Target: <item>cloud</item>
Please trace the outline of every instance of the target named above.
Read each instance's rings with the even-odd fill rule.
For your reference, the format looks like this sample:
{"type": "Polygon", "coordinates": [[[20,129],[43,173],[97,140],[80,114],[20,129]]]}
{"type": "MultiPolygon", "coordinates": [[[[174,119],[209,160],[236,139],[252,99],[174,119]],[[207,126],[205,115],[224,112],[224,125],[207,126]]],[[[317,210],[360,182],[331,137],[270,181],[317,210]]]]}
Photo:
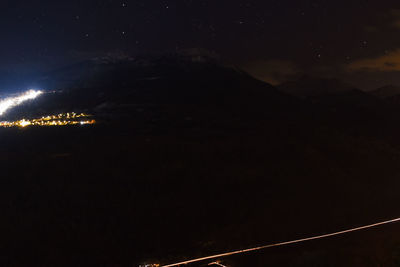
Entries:
{"type": "Polygon", "coordinates": [[[269,83],[273,85],[276,85],[286,81],[299,74],[299,70],[293,62],[285,60],[259,60],[255,61],[248,62],[241,67],[254,77],[258,79],[269,83]]]}
{"type": "Polygon", "coordinates": [[[400,28],[400,9],[391,9],[386,12],[381,14],[375,19],[377,20],[371,20],[377,22],[374,25],[368,24],[363,27],[363,30],[368,33],[377,34],[381,32],[383,30],[391,30],[398,31],[400,28]]]}
{"type": "Polygon", "coordinates": [[[351,63],[346,66],[346,70],[350,72],[362,71],[373,72],[395,72],[400,71],[400,49],[397,49],[378,57],[365,59],[357,60],[351,63]]]}
{"type": "Polygon", "coordinates": [[[393,16],[393,21],[392,26],[394,26],[396,28],[400,29],[400,9],[393,9],[390,11],[392,18],[393,16]]]}

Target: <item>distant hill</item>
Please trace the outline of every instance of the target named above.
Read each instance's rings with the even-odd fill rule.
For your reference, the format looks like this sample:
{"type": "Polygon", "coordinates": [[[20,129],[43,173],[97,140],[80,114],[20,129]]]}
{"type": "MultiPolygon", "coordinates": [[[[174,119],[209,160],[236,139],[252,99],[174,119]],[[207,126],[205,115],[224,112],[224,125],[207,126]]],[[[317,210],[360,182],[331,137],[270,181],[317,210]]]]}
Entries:
{"type": "Polygon", "coordinates": [[[280,90],[289,94],[298,96],[303,97],[314,97],[326,95],[329,95],[357,90],[359,90],[336,79],[327,79],[315,78],[308,76],[304,76],[296,81],[290,81],[282,84],[278,86],[279,90],[280,90]]]}
{"type": "Polygon", "coordinates": [[[277,87],[281,91],[303,99],[305,99],[315,104],[321,105],[328,108],[336,110],[341,110],[349,114],[360,109],[378,109],[383,103],[379,98],[345,83],[337,79],[329,79],[313,78],[308,76],[304,76],[298,80],[285,83],[277,87]]]}
{"type": "Polygon", "coordinates": [[[394,97],[392,96],[400,95],[400,86],[388,85],[387,86],[381,87],[377,89],[370,92],[372,94],[378,97],[385,98],[394,97]]]}

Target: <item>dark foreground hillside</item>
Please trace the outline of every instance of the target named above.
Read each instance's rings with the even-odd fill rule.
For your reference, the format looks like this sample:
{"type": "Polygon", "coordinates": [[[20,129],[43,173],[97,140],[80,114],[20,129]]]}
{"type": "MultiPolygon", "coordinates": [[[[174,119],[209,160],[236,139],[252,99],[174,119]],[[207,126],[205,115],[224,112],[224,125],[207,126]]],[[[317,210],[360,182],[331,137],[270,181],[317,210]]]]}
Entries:
{"type": "MultiPolygon", "coordinates": [[[[190,70],[185,79],[175,76],[181,69],[155,80],[125,79],[127,84],[104,89],[87,85],[57,95],[41,110],[33,103],[16,111],[13,115],[48,112],[54,108],[84,110],[96,114],[99,123],[92,127],[1,129],[0,164],[1,173],[0,204],[3,218],[0,222],[1,253],[0,261],[10,266],[136,266],[144,262],[175,262],[183,259],[339,230],[398,216],[400,160],[400,145],[397,139],[400,128],[395,115],[385,116],[386,109],[374,107],[376,112],[359,108],[348,117],[339,111],[287,95],[242,73],[213,66],[212,72],[202,67],[190,70]],[[94,100],[83,107],[85,97],[94,100]]],[[[265,251],[226,259],[229,266],[395,266],[400,262],[399,224],[333,239],[265,251]]]]}

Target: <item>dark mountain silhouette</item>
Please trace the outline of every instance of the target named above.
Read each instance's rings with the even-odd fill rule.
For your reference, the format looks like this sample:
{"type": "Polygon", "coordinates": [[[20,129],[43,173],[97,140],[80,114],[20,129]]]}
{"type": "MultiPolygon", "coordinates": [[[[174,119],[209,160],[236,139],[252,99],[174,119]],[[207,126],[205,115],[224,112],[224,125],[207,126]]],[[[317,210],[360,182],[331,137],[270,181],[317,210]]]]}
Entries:
{"type": "MultiPolygon", "coordinates": [[[[135,267],[151,258],[165,263],[187,258],[334,231],[395,216],[397,211],[394,204],[399,202],[400,130],[398,111],[387,106],[386,101],[351,88],[334,90],[340,82],[307,81],[313,92],[323,84],[331,88],[324,93],[308,93],[305,97],[289,94],[253,78],[240,70],[225,66],[218,62],[182,57],[168,56],[163,58],[88,61],[56,71],[41,81],[50,91],[54,91],[7,114],[9,119],[50,114],[65,111],[84,111],[95,114],[98,124],[88,127],[1,129],[0,164],[2,183],[0,190],[0,209],[4,218],[0,223],[5,261],[21,265],[34,262],[39,258],[42,266],[106,265],[116,263],[135,267]]],[[[335,247],[335,266],[368,265],[370,259],[363,256],[380,248],[383,241],[388,249],[381,258],[392,257],[397,250],[398,236],[396,231],[383,235],[374,232],[361,238],[347,239],[335,247]],[[347,244],[357,244],[357,255],[347,244]]],[[[331,251],[332,241],[328,240],[313,246],[296,247],[283,252],[288,266],[327,265],[326,255],[331,251]],[[314,257],[296,257],[297,253],[314,257]]],[[[282,266],[281,262],[267,252],[254,258],[246,259],[237,266],[282,266]]],[[[242,262],[241,258],[232,258],[233,265],[242,262]]],[[[298,85],[301,90],[310,89],[305,85],[298,85]]]]}
{"type": "Polygon", "coordinates": [[[306,110],[303,101],[281,92],[270,85],[257,80],[240,70],[222,65],[214,61],[200,61],[185,57],[165,57],[154,59],[144,59],[116,61],[98,60],[86,61],[51,73],[40,82],[48,89],[58,92],[42,96],[39,100],[16,109],[8,114],[8,118],[13,118],[41,113],[48,113],[78,111],[86,111],[103,118],[110,117],[114,120],[118,117],[127,118],[146,118],[150,120],[165,120],[184,121],[190,118],[205,122],[237,120],[246,117],[248,121],[265,117],[278,119],[282,116],[289,116],[306,110]]]}
{"type": "Polygon", "coordinates": [[[387,85],[389,86],[385,86],[372,91],[370,93],[376,96],[383,98],[388,98],[393,97],[397,95],[400,95],[400,87],[392,85],[387,85]]]}
{"type": "Polygon", "coordinates": [[[337,79],[325,79],[313,78],[308,76],[304,76],[298,80],[285,83],[277,87],[280,90],[289,94],[308,100],[313,103],[335,111],[339,111],[350,114],[356,112],[364,112],[367,110],[377,110],[384,105],[383,103],[378,97],[346,84],[337,79]]]}
{"type": "Polygon", "coordinates": [[[358,89],[344,83],[337,79],[329,79],[315,78],[308,76],[304,76],[299,79],[295,81],[286,82],[278,86],[280,90],[293,95],[301,97],[315,97],[327,95],[331,95],[346,92],[353,91],[358,89]]]}
{"type": "Polygon", "coordinates": [[[370,92],[371,94],[376,96],[382,99],[384,99],[386,104],[392,106],[397,109],[400,108],[400,87],[392,85],[390,85],[382,87],[370,92]]]}

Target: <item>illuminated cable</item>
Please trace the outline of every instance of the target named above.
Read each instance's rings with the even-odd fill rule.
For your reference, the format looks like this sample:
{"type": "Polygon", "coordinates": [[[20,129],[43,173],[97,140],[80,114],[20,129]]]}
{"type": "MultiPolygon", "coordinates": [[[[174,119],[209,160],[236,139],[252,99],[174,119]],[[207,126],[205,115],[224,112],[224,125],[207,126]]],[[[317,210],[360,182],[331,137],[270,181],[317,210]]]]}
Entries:
{"type": "Polygon", "coordinates": [[[273,247],[285,246],[286,245],[300,243],[313,240],[326,238],[334,236],[341,235],[348,233],[376,227],[397,222],[400,222],[400,217],[395,219],[389,220],[372,224],[340,231],[322,235],[315,236],[289,241],[271,244],[263,246],[235,251],[209,256],[188,260],[182,262],[165,265],[160,266],[163,267],[171,267],[188,264],[202,261],[207,260],[219,258],[233,255],[245,253],[254,251],[261,250],[273,247]]]}

